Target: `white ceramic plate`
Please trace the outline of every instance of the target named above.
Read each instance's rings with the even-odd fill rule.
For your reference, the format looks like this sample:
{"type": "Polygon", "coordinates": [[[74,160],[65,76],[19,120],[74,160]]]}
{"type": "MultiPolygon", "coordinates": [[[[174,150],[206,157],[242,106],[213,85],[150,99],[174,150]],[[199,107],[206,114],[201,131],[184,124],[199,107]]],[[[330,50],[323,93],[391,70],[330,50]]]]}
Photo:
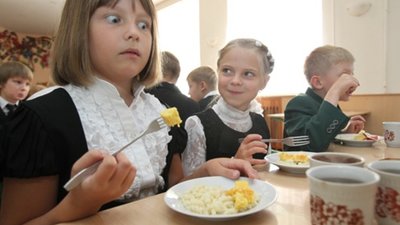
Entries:
{"type": "Polygon", "coordinates": [[[166,193],[164,199],[165,203],[172,209],[180,213],[190,216],[208,220],[219,221],[228,220],[244,216],[258,212],[273,204],[277,198],[277,192],[275,188],[270,184],[261,180],[256,179],[252,180],[241,176],[240,180],[247,180],[251,188],[258,194],[260,198],[258,204],[254,207],[246,211],[234,214],[224,215],[205,215],[192,212],[184,207],[179,198],[180,194],[181,195],[190,189],[196,186],[202,185],[217,186],[227,189],[234,187],[235,180],[232,180],[224,177],[216,176],[206,177],[189,180],[178,184],[170,188],[166,193]]]}
{"type": "Polygon", "coordinates": [[[377,141],[373,140],[355,140],[354,138],[357,134],[350,133],[348,134],[339,134],[334,138],[338,141],[345,145],[356,147],[368,147],[373,146],[371,145],[377,141]]]}
{"type": "MultiPolygon", "coordinates": [[[[305,173],[305,172],[310,166],[310,164],[308,163],[301,164],[297,164],[290,162],[281,161],[279,157],[280,152],[277,152],[266,156],[265,158],[271,163],[279,167],[280,170],[290,173],[305,173]]],[[[314,154],[313,152],[297,151],[291,151],[286,153],[293,154],[306,154],[307,156],[311,156],[309,155],[314,154]]]]}

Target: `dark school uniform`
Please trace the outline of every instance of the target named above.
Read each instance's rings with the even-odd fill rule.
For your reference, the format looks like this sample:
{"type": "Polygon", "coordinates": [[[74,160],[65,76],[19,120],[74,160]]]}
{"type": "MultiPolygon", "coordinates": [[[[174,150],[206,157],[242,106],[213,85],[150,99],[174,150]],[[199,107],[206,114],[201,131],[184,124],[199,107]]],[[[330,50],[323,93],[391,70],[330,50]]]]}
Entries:
{"type": "MultiPolygon", "coordinates": [[[[249,134],[253,134],[255,133],[259,134],[264,138],[269,138],[270,134],[268,126],[265,120],[261,115],[251,112],[250,113],[251,119],[253,125],[249,131],[245,132],[240,132],[233,129],[224,124],[222,120],[218,116],[213,109],[210,108],[197,115],[200,119],[203,126],[206,140],[206,160],[208,160],[219,157],[231,157],[235,155],[240,145],[238,139],[243,138],[249,134]]],[[[252,157],[262,159],[265,157],[265,154],[256,154],[252,157]]]]}

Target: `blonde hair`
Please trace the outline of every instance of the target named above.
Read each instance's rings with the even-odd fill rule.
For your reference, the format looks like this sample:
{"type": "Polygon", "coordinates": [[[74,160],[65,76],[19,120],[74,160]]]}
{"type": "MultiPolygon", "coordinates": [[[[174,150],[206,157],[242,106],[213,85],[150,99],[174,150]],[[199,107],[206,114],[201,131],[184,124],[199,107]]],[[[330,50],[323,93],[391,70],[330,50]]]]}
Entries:
{"type": "Polygon", "coordinates": [[[5,62],[0,64],[0,85],[2,85],[6,83],[10,78],[15,77],[21,77],[25,79],[27,79],[31,81],[33,80],[33,73],[29,67],[22,63],[18,62],[5,62]]]}
{"type": "Polygon", "coordinates": [[[161,68],[163,76],[164,77],[168,79],[178,79],[181,70],[179,61],[177,57],[171,53],[167,51],[163,51],[161,54],[161,63],[162,67],[161,68]]]}
{"type": "Polygon", "coordinates": [[[269,50],[264,44],[259,41],[254,39],[247,38],[245,39],[236,39],[231,41],[224,47],[219,51],[219,57],[217,63],[218,69],[220,66],[220,62],[221,60],[229,50],[235,47],[240,47],[249,49],[253,49],[258,53],[259,53],[262,58],[263,66],[264,71],[269,74],[273,71],[274,65],[275,64],[272,55],[269,50]]]}
{"type": "Polygon", "coordinates": [[[340,63],[354,63],[355,60],[352,54],[347,50],[343,48],[329,45],[325,45],[314,49],[306,59],[304,66],[304,73],[308,81],[310,82],[312,75],[324,75],[328,71],[329,71],[331,67],[340,63]]]}
{"type": "Polygon", "coordinates": [[[216,90],[217,84],[217,76],[215,72],[211,67],[207,66],[201,66],[193,70],[188,74],[187,79],[196,83],[200,83],[200,82],[204,81],[210,89],[211,90],[216,90]]]}
{"type": "MultiPolygon", "coordinates": [[[[89,37],[88,32],[90,19],[97,8],[104,6],[108,6],[113,7],[117,4],[119,0],[66,0],[63,10],[59,27],[54,44],[54,49],[52,67],[52,73],[54,82],[59,85],[73,84],[79,86],[86,86],[93,82],[94,69],[92,65],[89,53],[89,37]]],[[[139,74],[136,81],[148,87],[153,85],[159,81],[161,77],[158,47],[157,21],[155,8],[151,0],[139,0],[145,10],[152,20],[151,32],[152,36],[152,41],[151,52],[149,60],[143,69],[139,74]]],[[[132,0],[132,5],[136,2],[132,0]]]]}

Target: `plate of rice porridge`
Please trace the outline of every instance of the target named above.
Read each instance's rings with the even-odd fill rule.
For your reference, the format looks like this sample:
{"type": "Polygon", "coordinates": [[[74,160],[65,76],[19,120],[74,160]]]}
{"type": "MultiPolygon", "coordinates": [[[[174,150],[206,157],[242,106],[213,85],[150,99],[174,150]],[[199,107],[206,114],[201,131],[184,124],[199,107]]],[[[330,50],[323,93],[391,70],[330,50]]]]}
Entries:
{"type": "Polygon", "coordinates": [[[267,182],[261,180],[242,177],[237,180],[233,180],[219,176],[206,177],[188,180],[171,187],[166,193],[164,197],[165,204],[173,210],[186,215],[207,220],[219,221],[228,220],[252,214],[260,211],[272,205],[277,199],[277,191],[272,185],[267,182]]]}

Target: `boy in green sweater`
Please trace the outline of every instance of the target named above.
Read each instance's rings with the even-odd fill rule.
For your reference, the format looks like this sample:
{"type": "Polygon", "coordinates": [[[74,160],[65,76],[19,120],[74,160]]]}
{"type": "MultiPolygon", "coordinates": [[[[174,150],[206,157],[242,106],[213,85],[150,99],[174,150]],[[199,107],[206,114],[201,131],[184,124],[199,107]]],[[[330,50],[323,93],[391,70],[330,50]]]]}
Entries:
{"type": "Polygon", "coordinates": [[[350,118],[345,115],[338,105],[339,101],[348,101],[352,94],[360,84],[353,74],[354,57],[349,51],[344,48],[326,45],[315,49],[311,53],[306,59],[304,67],[304,72],[310,85],[306,92],[295,97],[288,102],[285,112],[284,137],[290,136],[307,135],[310,137],[310,144],[306,146],[294,147],[285,146],[285,150],[301,150],[317,152],[325,151],[328,147],[330,142],[334,139],[337,134],[342,132],[349,133],[357,133],[364,128],[365,119],[359,115],[350,118]]]}

